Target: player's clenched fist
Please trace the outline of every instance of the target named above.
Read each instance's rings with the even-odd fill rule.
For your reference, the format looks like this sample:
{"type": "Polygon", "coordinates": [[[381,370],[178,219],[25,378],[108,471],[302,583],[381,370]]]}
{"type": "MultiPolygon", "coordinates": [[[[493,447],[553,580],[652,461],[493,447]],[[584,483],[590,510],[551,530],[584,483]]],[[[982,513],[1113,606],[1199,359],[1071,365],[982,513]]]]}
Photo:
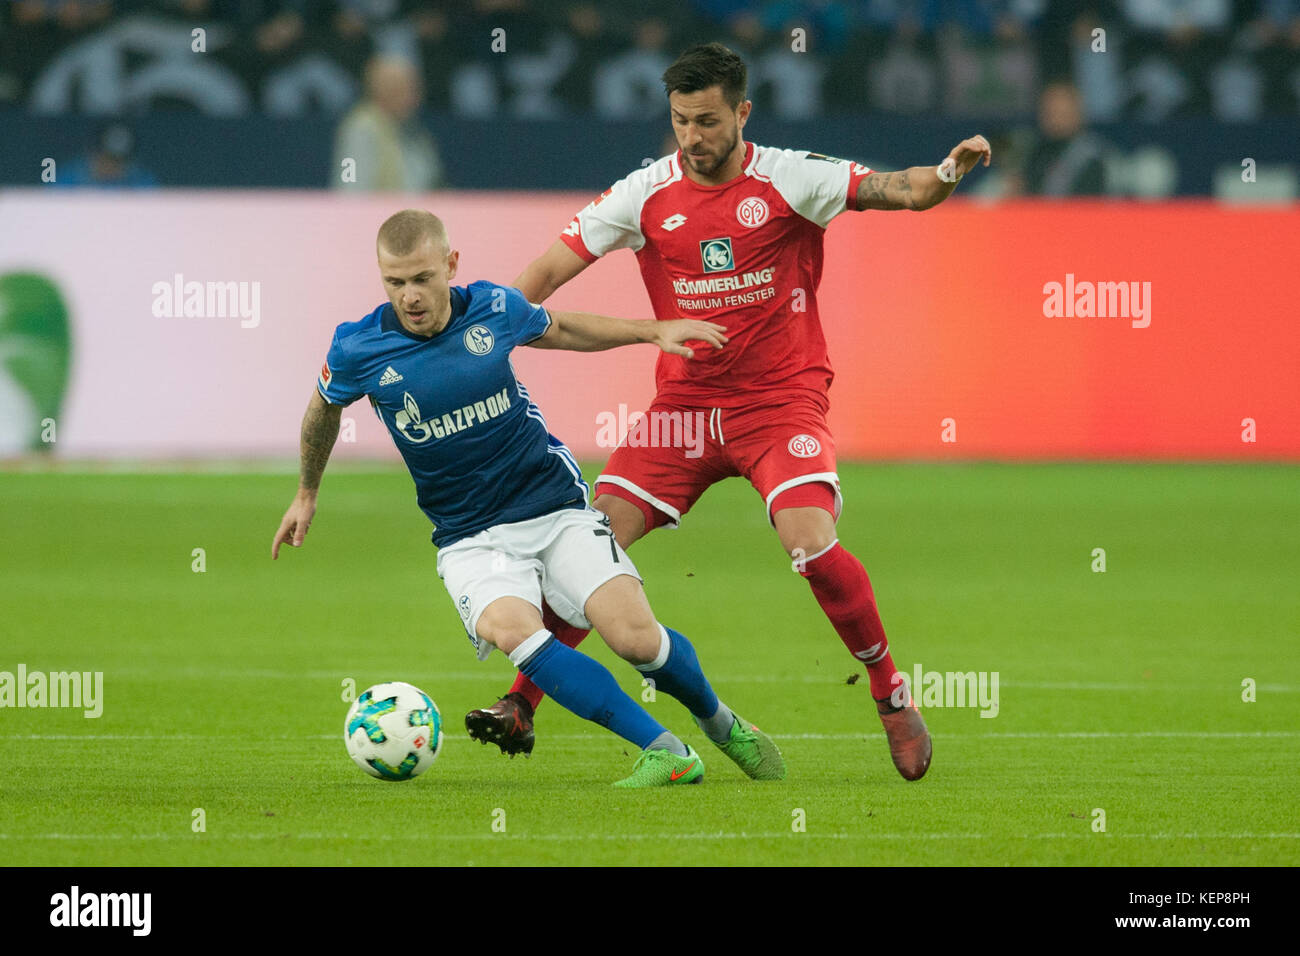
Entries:
{"type": "Polygon", "coordinates": [[[296,548],[301,546],[316,509],[316,500],[314,495],[308,496],[300,492],[295,498],[283,517],[272,544],[272,558],[277,560],[280,544],[287,543],[296,548]]]}
{"type": "Polygon", "coordinates": [[[654,341],[660,349],[666,352],[683,356],[689,359],[694,357],[694,351],[683,344],[688,341],[702,341],[720,350],[729,339],[725,334],[726,327],[715,323],[698,320],[683,319],[657,322],[657,335],[654,341]]]}

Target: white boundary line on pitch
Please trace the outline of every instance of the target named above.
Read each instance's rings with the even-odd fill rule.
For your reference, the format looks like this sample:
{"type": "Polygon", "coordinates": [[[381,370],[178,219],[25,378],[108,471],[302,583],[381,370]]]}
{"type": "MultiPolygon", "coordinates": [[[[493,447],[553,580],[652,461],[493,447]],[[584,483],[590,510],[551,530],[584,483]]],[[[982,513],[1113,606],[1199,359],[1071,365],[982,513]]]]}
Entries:
{"type": "MultiPolygon", "coordinates": [[[[213,476],[247,475],[252,476],[279,476],[298,473],[300,466],[296,460],[280,456],[272,456],[267,458],[230,456],[187,459],[165,458],[154,459],[135,457],[125,458],[50,460],[33,456],[25,459],[13,459],[0,462],[0,474],[79,477],[130,476],[170,478],[194,475],[213,476]]],[[[354,458],[348,455],[333,463],[339,473],[407,475],[400,460],[369,457],[354,458]]]]}
{"type": "MultiPolygon", "coordinates": [[[[1093,732],[1000,732],[978,733],[940,733],[931,735],[943,739],[969,738],[988,739],[1077,739],[1100,738],[1189,738],[1203,739],[1272,738],[1277,737],[1288,738],[1300,736],[1299,731],[1262,731],[1242,732],[1224,731],[1220,732],[1172,731],[1097,731],[1093,732]]],[[[800,740],[840,740],[863,739],[867,734],[826,734],[807,733],[803,734],[770,734],[775,739],[800,740]]]]}
{"type": "MultiPolygon", "coordinates": [[[[1114,731],[1090,731],[1086,732],[1000,732],[978,733],[942,733],[934,735],[942,739],[1079,739],[1102,738],[1181,738],[1204,739],[1292,738],[1300,736],[1300,731],[1114,731]]],[[[259,740],[327,740],[342,739],[342,734],[323,734],[303,735],[293,734],[259,735],[254,740],[243,734],[106,734],[0,734],[0,740],[115,740],[180,741],[234,739],[255,743],[259,740]]],[[[771,734],[772,739],[787,740],[861,740],[870,736],[867,732],[840,734],[803,733],[799,734],[771,734]]],[[[547,739],[574,740],[606,740],[594,734],[561,733],[547,735],[547,739]]],[[[884,730],[871,732],[878,735],[884,730]]]]}
{"type": "MultiPolygon", "coordinates": [[[[1020,840],[1065,839],[1093,840],[1111,838],[1155,840],[1207,840],[1212,839],[1237,840],[1300,839],[1300,833],[1212,833],[1096,834],[1089,832],[1066,832],[1031,834],[945,833],[835,833],[821,834],[806,832],[716,833],[605,834],[446,834],[431,838],[432,842],[485,840],[540,841],[568,842],[577,841],[722,840],[745,839],[765,840],[782,839],[881,840],[1020,840]]],[[[142,834],[0,834],[0,840],[183,840],[197,843],[216,840],[343,840],[389,842],[397,840],[412,843],[410,835],[379,834],[356,836],[344,833],[205,833],[196,835],[164,833],[142,834]]]]}
{"type": "MultiPolygon", "coordinates": [[[[100,668],[117,678],[148,677],[189,677],[206,680],[225,679],[324,680],[341,681],[352,677],[339,671],[296,671],[242,668],[226,669],[206,669],[197,667],[159,668],[126,666],[121,668],[100,668]]],[[[1021,681],[1000,679],[1001,689],[1108,691],[1172,691],[1181,692],[1218,689],[1218,685],[1177,683],[1066,681],[1021,681]]],[[[826,675],[709,675],[712,682],[724,685],[732,685],[800,682],[812,684],[844,685],[846,677],[826,675]]],[[[513,676],[509,672],[499,675],[488,669],[477,671],[413,672],[401,677],[409,682],[468,681],[513,676]]],[[[1283,693],[1300,693],[1300,684],[1283,684],[1261,683],[1256,686],[1259,691],[1283,693]]],[[[58,671],[58,666],[38,668],[28,662],[29,673],[37,670],[58,671]]]]}

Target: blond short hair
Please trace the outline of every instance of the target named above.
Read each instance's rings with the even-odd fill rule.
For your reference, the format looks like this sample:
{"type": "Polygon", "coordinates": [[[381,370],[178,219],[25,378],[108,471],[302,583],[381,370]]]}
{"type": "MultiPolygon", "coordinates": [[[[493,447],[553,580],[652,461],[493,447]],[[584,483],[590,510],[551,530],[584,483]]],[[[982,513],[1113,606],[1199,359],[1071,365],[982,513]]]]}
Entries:
{"type": "Polygon", "coordinates": [[[410,254],[428,237],[445,252],[451,251],[445,225],[437,216],[424,210],[405,209],[389,217],[380,227],[377,238],[377,245],[393,255],[401,256],[410,254]]]}

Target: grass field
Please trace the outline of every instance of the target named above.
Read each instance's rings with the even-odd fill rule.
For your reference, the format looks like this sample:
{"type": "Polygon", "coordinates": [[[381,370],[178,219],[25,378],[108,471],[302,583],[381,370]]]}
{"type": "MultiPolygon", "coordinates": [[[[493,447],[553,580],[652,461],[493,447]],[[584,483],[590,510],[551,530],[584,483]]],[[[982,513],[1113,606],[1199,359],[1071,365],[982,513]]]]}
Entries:
{"type": "MultiPolygon", "coordinates": [[[[1300,861],[1300,469],[1277,466],[843,466],[846,506],[839,533],[869,570],[900,668],[999,673],[999,711],[991,720],[972,707],[923,707],[934,737],[935,759],[926,779],[908,784],[894,772],[860,672],[782,554],[753,489],[737,479],[712,488],[679,531],[655,533],[632,550],[659,618],[690,634],[720,695],[780,742],[791,770],[784,783],[753,784],[710,746],[677,703],[663,696],[647,707],[701,750],[708,771],[702,786],[629,793],[609,788],[633,763],[622,740],[549,704],[539,712],[537,752],[512,761],[464,736],[463,712],[503,694],[513,672],[502,655],[478,665],[434,569],[434,548],[404,471],[332,469],[306,546],[271,563],[268,544],[296,486],[293,475],[0,473],[0,672],[102,671],[103,716],[90,720],[74,709],[0,708],[0,856],[6,864],[847,864],[1293,865],[1300,861]],[[343,752],[345,679],[360,688],[388,679],[412,681],[438,702],[449,735],[438,763],[417,781],[392,785],[363,776],[343,752]],[[1092,571],[1095,548],[1105,549],[1105,573],[1092,571]],[[1245,679],[1255,681],[1255,702],[1242,701],[1245,679]]],[[[638,695],[638,675],[593,639],[584,645],[638,695]]]]}

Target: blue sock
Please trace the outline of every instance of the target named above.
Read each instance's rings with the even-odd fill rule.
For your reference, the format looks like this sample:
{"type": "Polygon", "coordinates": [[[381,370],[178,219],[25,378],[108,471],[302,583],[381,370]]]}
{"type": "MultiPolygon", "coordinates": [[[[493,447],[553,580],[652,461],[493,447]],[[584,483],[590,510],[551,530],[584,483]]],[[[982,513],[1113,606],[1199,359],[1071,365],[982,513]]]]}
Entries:
{"type": "Polygon", "coordinates": [[[607,728],[642,749],[668,731],[622,690],[610,672],[595,660],[564,645],[546,632],[539,632],[526,642],[526,645],[545,633],[545,638],[535,650],[521,646],[520,650],[532,651],[523,661],[514,661],[520,670],[559,704],[577,715],[607,728]]]}
{"type": "Polygon", "coordinates": [[[683,703],[698,720],[705,720],[713,717],[719,710],[719,700],[702,671],[694,648],[684,635],[670,628],[663,628],[668,638],[668,652],[666,656],[661,652],[659,660],[638,667],[647,679],[653,681],[656,690],[666,693],[683,703]]]}

